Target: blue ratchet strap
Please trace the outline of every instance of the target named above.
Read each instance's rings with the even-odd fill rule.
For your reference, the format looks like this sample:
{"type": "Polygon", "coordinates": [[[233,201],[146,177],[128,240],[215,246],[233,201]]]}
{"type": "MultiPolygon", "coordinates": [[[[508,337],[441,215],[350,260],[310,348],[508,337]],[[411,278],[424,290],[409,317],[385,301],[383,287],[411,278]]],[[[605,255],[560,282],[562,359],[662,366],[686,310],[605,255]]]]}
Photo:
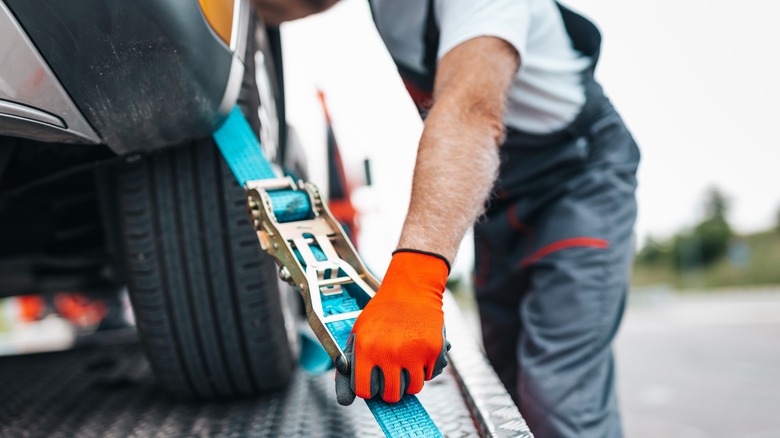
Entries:
{"type": "MultiPolygon", "coordinates": [[[[279,178],[263,155],[261,145],[239,108],[236,106],[218,131],[214,132],[214,138],[223,156],[240,184],[244,187],[248,181],[279,178]]],[[[379,399],[366,400],[366,403],[386,436],[402,438],[411,437],[443,437],[415,395],[404,395],[399,403],[390,404],[379,399]]],[[[292,189],[267,191],[271,201],[273,212],[278,222],[293,222],[309,219],[314,214],[310,199],[306,192],[292,189]]],[[[351,290],[358,285],[347,284],[342,287],[342,293],[319,294],[325,316],[344,314],[362,309],[351,290]]],[[[325,323],[325,325],[343,352],[353,327],[355,318],[325,323]]],[[[325,260],[327,257],[315,243],[309,246],[317,261],[325,260]]],[[[295,249],[295,256],[302,266],[306,265],[302,255],[295,249]]]]}
{"type": "MultiPolygon", "coordinates": [[[[241,186],[245,185],[247,181],[278,178],[270,164],[263,156],[261,146],[253,132],[250,125],[236,105],[223,125],[213,136],[230,168],[241,186]]],[[[291,190],[281,190],[268,193],[273,203],[275,216],[281,221],[288,222],[305,219],[311,214],[311,206],[308,196],[302,192],[291,190]]]]}

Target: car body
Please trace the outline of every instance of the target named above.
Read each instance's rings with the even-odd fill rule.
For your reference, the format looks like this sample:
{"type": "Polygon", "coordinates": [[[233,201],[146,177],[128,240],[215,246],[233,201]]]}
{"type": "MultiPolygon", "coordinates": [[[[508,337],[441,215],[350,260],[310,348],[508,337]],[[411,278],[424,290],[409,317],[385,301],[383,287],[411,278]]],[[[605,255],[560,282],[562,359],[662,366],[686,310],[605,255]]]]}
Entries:
{"type": "Polygon", "coordinates": [[[244,214],[243,195],[212,143],[211,136],[235,105],[239,104],[266,148],[285,143],[279,32],[265,28],[251,10],[248,0],[83,0],[76,2],[53,2],[45,0],[0,0],[0,296],[68,291],[111,294],[128,284],[139,331],[161,383],[177,395],[205,397],[252,393],[285,385],[291,371],[290,323],[283,320],[272,260],[250,243],[254,235],[244,214]],[[255,340],[273,337],[273,353],[255,340]],[[265,354],[279,365],[263,362],[265,354]]]}

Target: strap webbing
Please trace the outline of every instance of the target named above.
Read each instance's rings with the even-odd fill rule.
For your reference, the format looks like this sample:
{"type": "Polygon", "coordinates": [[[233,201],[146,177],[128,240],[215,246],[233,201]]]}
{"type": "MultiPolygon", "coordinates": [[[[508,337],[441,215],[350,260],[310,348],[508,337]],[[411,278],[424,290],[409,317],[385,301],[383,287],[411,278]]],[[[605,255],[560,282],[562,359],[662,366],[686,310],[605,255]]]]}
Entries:
{"type": "MultiPolygon", "coordinates": [[[[263,155],[260,143],[237,105],[222,126],[213,136],[223,156],[241,186],[251,180],[278,178],[273,169],[263,155]]],[[[443,437],[417,398],[412,395],[405,395],[398,403],[390,404],[378,399],[366,400],[368,406],[386,436],[402,438],[413,437],[443,437]]],[[[279,222],[287,222],[305,219],[312,214],[309,198],[305,193],[289,190],[269,192],[274,212],[279,222]]],[[[335,315],[360,309],[358,304],[346,290],[340,295],[322,296],[323,307],[328,315],[335,315]]],[[[343,351],[355,321],[351,319],[327,324],[327,328],[338,342],[343,351]]],[[[315,255],[320,251],[318,247],[311,247],[315,255]]]]}
{"type": "MultiPolygon", "coordinates": [[[[236,106],[220,129],[215,132],[213,136],[222,153],[238,182],[243,187],[247,181],[253,180],[272,179],[278,177],[270,164],[263,155],[261,145],[252,130],[248,122],[241,112],[238,106],[236,106]]],[[[268,193],[272,201],[274,213],[279,222],[289,222],[308,218],[311,212],[309,197],[304,193],[291,190],[281,190],[268,193]]]]}

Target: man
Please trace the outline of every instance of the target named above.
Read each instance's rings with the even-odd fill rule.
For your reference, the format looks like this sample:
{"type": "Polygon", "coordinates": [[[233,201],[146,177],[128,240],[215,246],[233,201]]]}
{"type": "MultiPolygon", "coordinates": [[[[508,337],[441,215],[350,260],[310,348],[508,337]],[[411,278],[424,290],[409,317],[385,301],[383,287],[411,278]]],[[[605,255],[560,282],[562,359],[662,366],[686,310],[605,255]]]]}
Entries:
{"type": "MultiPolygon", "coordinates": [[[[593,77],[601,36],[590,22],[550,0],[371,0],[375,22],[411,94],[426,118],[415,167],[411,202],[398,247],[380,289],[356,323],[348,353],[353,355],[351,378],[337,378],[338,401],[348,404],[356,396],[397,401],[403,393],[415,393],[445,365],[441,298],[451,261],[468,226],[475,225],[476,285],[486,353],[535,434],[541,437],[622,436],[615,394],[611,343],[621,318],[629,280],[632,229],[636,214],[635,191],[639,152],[632,138],[593,77]]],[[[274,22],[300,17],[330,6],[335,0],[254,0],[264,18],[274,22]]]]}

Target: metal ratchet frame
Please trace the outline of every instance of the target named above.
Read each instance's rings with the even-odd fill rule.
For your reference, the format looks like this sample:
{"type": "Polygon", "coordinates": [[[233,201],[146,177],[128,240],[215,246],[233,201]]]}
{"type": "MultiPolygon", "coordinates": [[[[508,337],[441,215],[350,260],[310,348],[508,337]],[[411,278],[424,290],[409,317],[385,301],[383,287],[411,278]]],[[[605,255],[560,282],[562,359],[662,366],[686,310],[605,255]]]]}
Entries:
{"type": "Polygon", "coordinates": [[[318,339],[340,371],[346,372],[349,367],[349,362],[338,342],[327,328],[327,324],[356,318],[361,310],[328,315],[323,305],[323,297],[346,292],[354,298],[361,308],[373,297],[380,284],[365,266],[340,224],[332,215],[316,186],[310,183],[296,182],[290,177],[247,181],[244,187],[248,198],[248,210],[262,248],[275,258],[280,268],[280,277],[299,289],[304,301],[308,322],[318,339]],[[274,212],[269,191],[292,190],[307,193],[311,207],[311,218],[290,222],[279,222],[274,212]],[[313,245],[319,249],[317,258],[313,245]],[[354,285],[358,287],[344,288],[348,285],[354,285]]]}

